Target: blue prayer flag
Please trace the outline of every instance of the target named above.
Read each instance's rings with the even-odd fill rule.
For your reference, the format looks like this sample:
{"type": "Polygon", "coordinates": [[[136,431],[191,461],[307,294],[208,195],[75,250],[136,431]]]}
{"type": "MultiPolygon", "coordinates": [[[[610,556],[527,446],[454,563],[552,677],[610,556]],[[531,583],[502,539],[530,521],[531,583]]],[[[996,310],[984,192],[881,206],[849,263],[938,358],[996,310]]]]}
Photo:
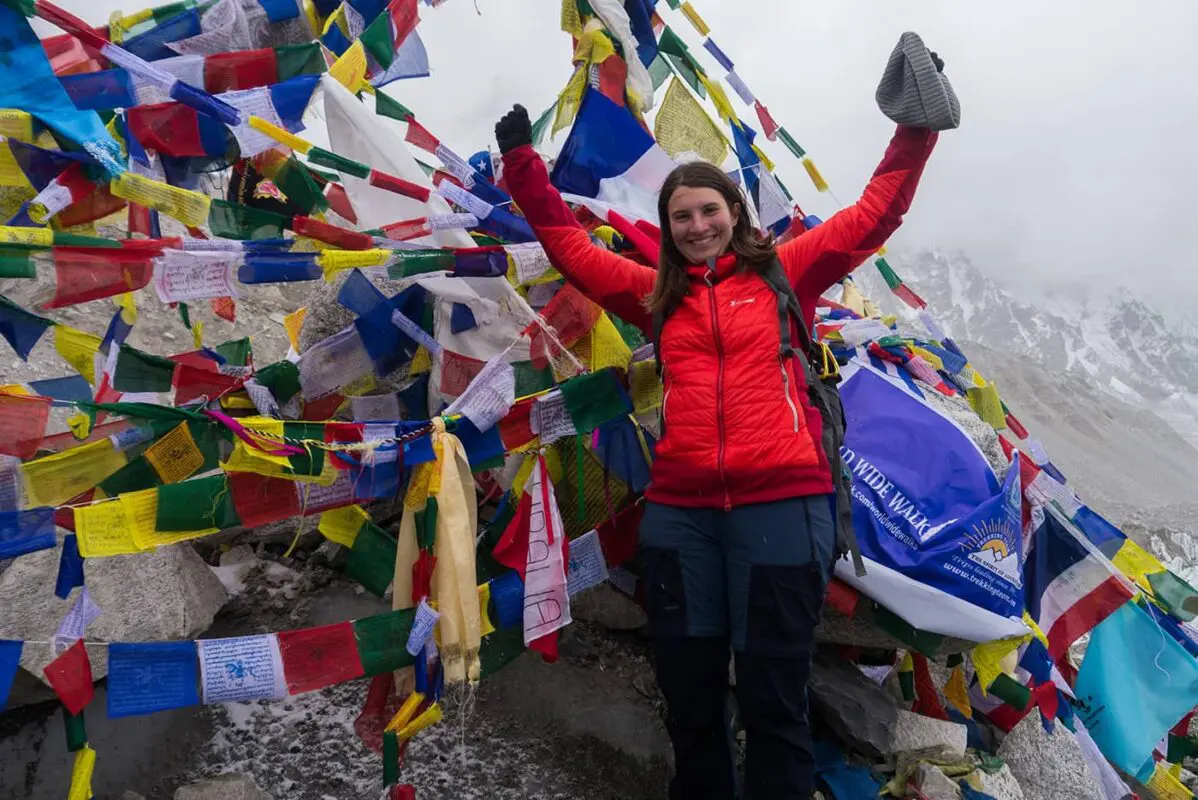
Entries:
{"type": "Polygon", "coordinates": [[[0,640],[0,710],[3,710],[7,702],[10,690],[16,674],[24,642],[17,640],[0,640]]]}
{"type": "Polygon", "coordinates": [[[0,559],[13,558],[33,552],[54,547],[56,543],[54,517],[54,508],[42,507],[23,511],[0,512],[0,559]]]}
{"type": "Polygon", "coordinates": [[[107,711],[110,718],[138,715],[199,704],[197,655],[195,641],[151,643],[112,643],[109,648],[107,691],[107,711]]]}
{"type": "Polygon", "coordinates": [[[67,599],[73,589],[84,585],[84,560],[79,553],[76,534],[69,534],[65,536],[60,556],[59,569],[56,580],[55,595],[61,599],[67,599]]]}

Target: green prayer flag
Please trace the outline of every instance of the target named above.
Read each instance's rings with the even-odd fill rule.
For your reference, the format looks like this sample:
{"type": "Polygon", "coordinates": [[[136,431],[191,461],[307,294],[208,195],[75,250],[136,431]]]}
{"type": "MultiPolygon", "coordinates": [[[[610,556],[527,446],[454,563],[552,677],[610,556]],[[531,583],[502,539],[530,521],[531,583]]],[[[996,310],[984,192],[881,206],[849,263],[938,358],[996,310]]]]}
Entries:
{"type": "Polygon", "coordinates": [[[1198,758],[1198,737],[1184,736],[1178,736],[1171,733],[1168,736],[1168,742],[1166,760],[1171,763],[1180,764],[1187,758],[1198,758]]]}
{"type": "Polygon", "coordinates": [[[431,551],[435,543],[436,535],[436,525],[438,513],[438,505],[435,497],[431,496],[427,500],[425,511],[415,512],[415,524],[418,547],[423,550],[431,551]]]}
{"type": "Polygon", "coordinates": [[[880,257],[875,260],[875,265],[881,275],[889,288],[893,290],[902,285],[902,281],[893,270],[884,258],[880,257]]]}
{"type": "Polygon", "coordinates": [[[793,203],[794,199],[792,195],[788,189],[775,172],[774,177],[779,186],[783,193],[786,197],[789,202],[793,203]]]}
{"type": "Polygon", "coordinates": [[[256,372],[254,378],[257,383],[269,389],[277,402],[283,404],[287,402],[300,391],[300,382],[298,366],[290,361],[284,360],[266,366],[256,372]]]}
{"type": "Polygon", "coordinates": [[[1166,570],[1161,572],[1150,574],[1146,576],[1155,598],[1171,615],[1185,622],[1192,622],[1198,614],[1198,592],[1185,581],[1170,571],[1166,570]]]}
{"type": "Polygon", "coordinates": [[[369,166],[341,156],[319,147],[313,146],[307,154],[308,160],[318,166],[323,166],[356,177],[364,179],[369,177],[371,170],[369,166]]]}
{"type": "Polygon", "coordinates": [[[667,0],[668,5],[674,10],[678,10],[681,8],[681,4],[682,0],[667,0]]]}
{"type": "MultiPolygon", "coordinates": [[[[399,749],[398,733],[394,731],[383,731],[383,786],[391,786],[398,783],[400,770],[399,761],[399,749]]],[[[380,18],[387,17],[384,13],[380,18]]]]}
{"type": "Polygon", "coordinates": [[[98,485],[108,496],[113,497],[119,494],[143,490],[157,486],[163,482],[148,460],[142,456],[130,461],[120,469],[102,481],[98,485]]]}
{"type": "Polygon", "coordinates": [[[634,351],[647,343],[646,337],[643,334],[637,327],[613,315],[609,314],[609,318],[616,328],[625,344],[634,351]]]}
{"type": "Polygon", "coordinates": [[[950,670],[955,667],[962,665],[964,661],[964,656],[960,653],[949,654],[946,661],[946,665],[950,670]]]}
{"type": "Polygon", "coordinates": [[[36,269],[28,251],[11,250],[6,248],[0,251],[0,278],[9,278],[20,279],[36,277],[36,269]]]}
{"type": "Polygon", "coordinates": [[[931,658],[935,658],[943,639],[940,635],[918,630],[889,610],[875,603],[873,607],[875,623],[885,632],[917,651],[931,658]]]}
{"type": "Polygon", "coordinates": [[[659,44],[660,52],[669,55],[681,58],[686,58],[689,54],[689,50],[687,46],[668,24],[664,28],[660,37],[659,44]]]}
{"type": "Polygon", "coordinates": [[[155,526],[157,530],[165,532],[201,530],[210,528],[225,529],[235,527],[241,523],[234,506],[227,482],[227,477],[224,473],[211,476],[187,480],[179,483],[163,485],[158,490],[158,506],[155,526]]]}
{"type": "Polygon", "coordinates": [[[406,646],[415,615],[415,608],[390,612],[356,620],[352,624],[360,658],[366,676],[372,676],[396,670],[414,664],[414,659],[407,651],[406,646]]]}
{"type": "Polygon", "coordinates": [[[550,366],[543,369],[537,369],[531,361],[513,362],[513,367],[515,375],[515,397],[525,397],[550,388],[554,385],[554,376],[550,366]]]}
{"type": "Polygon", "coordinates": [[[83,709],[76,715],[70,714],[64,706],[62,710],[68,752],[77,752],[85,746],[88,740],[83,709]]]}
{"type": "Polygon", "coordinates": [[[672,73],[670,66],[662,55],[659,53],[648,67],[648,69],[653,85],[655,91],[661,87],[668,79],[672,73]]]}
{"type": "Polygon", "coordinates": [[[525,650],[522,627],[517,625],[507,629],[497,631],[483,638],[480,645],[480,660],[482,677],[487,678],[520,656],[525,650]]]}
{"type": "Polygon", "coordinates": [[[178,303],[178,309],[182,322],[187,330],[192,330],[192,324],[190,318],[188,303],[183,302],[178,303]]]}
{"type": "Polygon", "coordinates": [[[555,116],[557,108],[557,100],[541,114],[532,126],[532,144],[537,147],[543,139],[545,133],[555,116]]]}
{"type": "Polygon", "coordinates": [[[377,114],[400,121],[405,121],[414,115],[407,107],[381,89],[375,92],[375,109],[377,114]]]}
{"type": "Polygon", "coordinates": [[[216,346],[215,351],[226,359],[229,365],[243,367],[248,365],[252,350],[251,338],[246,337],[239,339],[227,341],[216,346]]]}
{"type": "Polygon", "coordinates": [[[700,80],[698,72],[695,68],[695,63],[688,58],[681,58],[671,55],[666,55],[667,60],[674,70],[691,88],[701,99],[706,99],[707,95],[706,89],[700,80]]]}
{"type": "Polygon", "coordinates": [[[86,235],[55,231],[53,235],[53,246],[71,246],[95,248],[120,248],[122,244],[118,240],[86,235]]]}
{"type": "Polygon", "coordinates": [[[798,144],[784,127],[780,127],[777,132],[777,136],[796,158],[803,159],[806,154],[805,150],[798,144]]]}
{"type": "Polygon", "coordinates": [[[426,273],[453,269],[456,262],[453,252],[440,250],[422,250],[405,251],[401,250],[395,252],[396,257],[388,267],[388,276],[393,279],[398,279],[426,273]]]}
{"type": "Polygon", "coordinates": [[[292,155],[280,168],[276,175],[274,182],[292,204],[298,207],[307,215],[314,211],[322,211],[328,208],[328,201],[307,167],[292,155]]]}
{"type": "Polygon", "coordinates": [[[989,693],[997,697],[1005,703],[1015,709],[1021,711],[1027,708],[1031,700],[1030,690],[1005,673],[1001,673],[988,688],[989,693]]]}
{"type": "Polygon", "coordinates": [[[383,597],[394,576],[397,547],[397,540],[392,534],[371,522],[367,521],[362,525],[356,537],[346,565],[346,574],[358,582],[369,591],[379,597],[383,597]]]}
{"type": "MultiPolygon", "coordinates": [[[[317,476],[322,473],[324,466],[324,450],[310,445],[305,453],[289,456],[291,474],[309,476],[317,476]]],[[[303,422],[289,422],[284,422],[284,436],[290,444],[300,440],[309,440],[324,441],[324,428],[323,423],[303,422]]]]}
{"type": "Polygon", "coordinates": [[[598,371],[578,376],[563,383],[560,388],[575,428],[580,433],[589,433],[603,423],[630,414],[633,409],[630,398],[620,383],[612,367],[598,371]]]}
{"type": "Polygon", "coordinates": [[[151,11],[153,19],[156,24],[161,23],[196,6],[194,0],[184,0],[181,2],[177,2],[154,8],[151,11]]]}
{"type": "Polygon", "coordinates": [[[380,13],[369,26],[365,28],[359,37],[366,51],[376,60],[385,72],[391,65],[394,59],[395,51],[392,35],[391,18],[390,13],[380,13]]]}
{"type": "Polygon", "coordinates": [[[303,75],[317,75],[326,71],[327,67],[321,51],[320,43],[315,42],[309,43],[285,45],[275,48],[278,77],[279,83],[303,75]]]}
{"type": "Polygon", "coordinates": [[[905,670],[899,670],[899,682],[902,699],[907,702],[915,701],[914,676],[913,671],[905,670]]]}
{"type": "Polygon", "coordinates": [[[169,392],[172,388],[172,383],[176,362],[138,350],[127,345],[121,345],[117,359],[113,379],[113,388],[122,392],[169,392]]]}
{"type": "Polygon", "coordinates": [[[281,237],[283,232],[290,224],[290,217],[276,213],[219,199],[212,199],[208,223],[214,237],[243,240],[277,238],[281,237]]]}

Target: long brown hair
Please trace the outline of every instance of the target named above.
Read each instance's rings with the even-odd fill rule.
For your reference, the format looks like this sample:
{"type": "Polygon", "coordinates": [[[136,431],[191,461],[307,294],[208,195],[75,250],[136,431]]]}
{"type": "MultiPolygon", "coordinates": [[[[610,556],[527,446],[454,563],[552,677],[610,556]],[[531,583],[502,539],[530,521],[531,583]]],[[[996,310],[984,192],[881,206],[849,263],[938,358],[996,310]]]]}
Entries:
{"type": "Polygon", "coordinates": [[[689,283],[686,273],[687,262],[671,236],[668,209],[669,201],[676,190],[681,187],[713,189],[720,193],[731,212],[739,205],[740,211],[734,224],[729,249],[737,255],[740,269],[762,272],[775,255],[774,238],[753,229],[746,206],[746,199],[738,186],[718,167],[706,162],[697,161],[679,165],[667,177],[659,194],[658,207],[662,240],[656,282],[652,291],[645,300],[645,306],[651,312],[666,315],[673,311],[689,292],[689,283]]]}

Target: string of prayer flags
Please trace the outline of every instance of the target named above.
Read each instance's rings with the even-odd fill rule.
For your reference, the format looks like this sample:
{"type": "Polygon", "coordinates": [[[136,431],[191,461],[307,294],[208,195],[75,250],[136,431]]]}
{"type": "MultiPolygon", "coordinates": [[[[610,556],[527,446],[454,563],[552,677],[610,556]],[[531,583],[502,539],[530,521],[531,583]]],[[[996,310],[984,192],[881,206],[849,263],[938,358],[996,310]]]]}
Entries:
{"type": "Polygon", "coordinates": [[[913,309],[920,310],[926,309],[927,303],[906,285],[890,266],[884,258],[879,257],[875,261],[875,265],[892,293],[913,309]]]}
{"type": "Polygon", "coordinates": [[[281,632],[277,634],[288,691],[293,695],[352,680],[364,675],[364,668],[358,652],[353,626],[346,622],[321,627],[281,632]]]}
{"type": "Polygon", "coordinates": [[[93,677],[89,658],[82,640],[77,640],[73,645],[48,664],[43,671],[47,683],[53,688],[66,709],[72,714],[79,714],[90,703],[94,696],[93,677]]]}

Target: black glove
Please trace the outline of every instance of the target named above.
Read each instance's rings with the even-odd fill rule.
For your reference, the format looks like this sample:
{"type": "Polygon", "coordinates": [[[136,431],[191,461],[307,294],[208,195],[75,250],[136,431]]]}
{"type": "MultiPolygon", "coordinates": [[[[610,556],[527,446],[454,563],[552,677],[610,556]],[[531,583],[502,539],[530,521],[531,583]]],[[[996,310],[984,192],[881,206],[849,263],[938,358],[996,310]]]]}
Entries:
{"type": "Polygon", "coordinates": [[[938,55],[935,51],[929,51],[929,54],[938,72],[943,73],[944,66],[944,62],[938,55]]]}
{"type": "Polygon", "coordinates": [[[532,144],[532,127],[527,111],[522,105],[516,104],[511,111],[505,114],[495,126],[495,135],[501,154],[505,154],[518,147],[532,144]]]}

